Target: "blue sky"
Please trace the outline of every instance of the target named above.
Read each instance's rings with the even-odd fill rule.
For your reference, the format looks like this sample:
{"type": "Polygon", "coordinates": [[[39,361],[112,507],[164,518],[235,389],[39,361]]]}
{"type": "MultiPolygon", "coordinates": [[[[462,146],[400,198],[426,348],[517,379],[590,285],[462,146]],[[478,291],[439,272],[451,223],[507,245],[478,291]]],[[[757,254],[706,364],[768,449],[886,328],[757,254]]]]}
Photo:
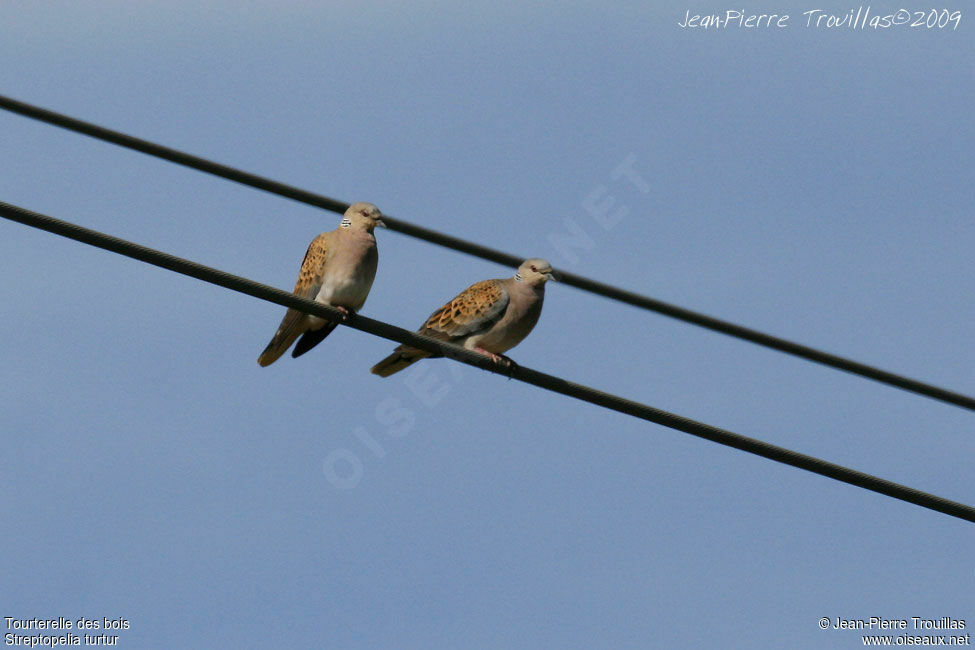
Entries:
{"type": "MultiPolygon", "coordinates": [[[[367,372],[394,344],[342,327],[311,353],[261,369],[255,361],[280,320],[282,308],[9,222],[0,223],[3,470],[0,474],[0,617],[127,618],[118,647],[764,647],[858,647],[858,632],[818,629],[820,617],[963,618],[975,626],[971,524],[441,359],[384,381],[367,372]],[[336,453],[362,463],[355,485],[331,480],[323,468],[336,453]]],[[[681,30],[683,15],[734,9],[713,3],[494,3],[5,3],[0,6],[0,93],[344,200],[372,202],[391,215],[527,257],[958,391],[975,395],[973,248],[975,51],[966,7],[959,29],[804,30],[799,15],[814,7],[845,15],[849,5],[776,5],[795,16],[789,29],[681,30]],[[586,206],[606,194],[627,212],[608,229],[590,217],[586,206]],[[645,192],[612,172],[627,160],[650,188],[645,192]],[[583,245],[558,245],[573,230],[583,245]]],[[[974,414],[554,284],[535,332],[510,355],[528,366],[973,505],[974,414]]],[[[1,114],[0,199],[290,290],[310,238],[337,225],[340,217],[8,114],[1,114]]],[[[386,231],[378,233],[381,267],[363,314],[410,328],[474,280],[511,275],[511,270],[386,231]]]]}

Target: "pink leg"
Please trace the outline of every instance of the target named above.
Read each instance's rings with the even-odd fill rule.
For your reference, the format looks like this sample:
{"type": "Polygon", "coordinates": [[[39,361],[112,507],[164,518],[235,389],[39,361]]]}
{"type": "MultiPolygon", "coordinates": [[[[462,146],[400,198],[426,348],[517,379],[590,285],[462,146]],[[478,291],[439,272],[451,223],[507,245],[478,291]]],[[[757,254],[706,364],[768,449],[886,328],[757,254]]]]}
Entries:
{"type": "Polygon", "coordinates": [[[502,357],[499,355],[492,352],[486,350],[480,347],[475,347],[474,350],[475,351],[491,358],[494,363],[500,364],[502,361],[502,357]]]}
{"type": "Polygon", "coordinates": [[[480,347],[475,347],[474,350],[491,358],[494,363],[511,368],[518,366],[513,360],[506,356],[488,351],[480,347]]]}

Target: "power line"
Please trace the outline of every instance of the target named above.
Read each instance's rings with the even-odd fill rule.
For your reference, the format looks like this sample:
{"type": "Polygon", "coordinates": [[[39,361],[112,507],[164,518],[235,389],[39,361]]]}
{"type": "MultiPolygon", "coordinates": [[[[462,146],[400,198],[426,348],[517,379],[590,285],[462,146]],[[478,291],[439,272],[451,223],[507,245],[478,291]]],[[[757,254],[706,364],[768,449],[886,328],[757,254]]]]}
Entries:
{"type": "MultiPolygon", "coordinates": [[[[769,348],[970,410],[975,410],[975,398],[900,375],[697,312],[565,271],[558,271],[561,281],[567,285],[769,348]]],[[[347,209],[347,203],[205,159],[0,95],[0,108],[24,116],[134,150],[306,204],[341,213],[347,209]]],[[[524,258],[384,215],[384,221],[390,229],[426,241],[508,266],[517,267],[524,258]]]]}
{"type": "MultiPolygon", "coordinates": [[[[652,422],[718,443],[962,519],[975,523],[975,508],[884,479],[733,432],[696,421],[522,366],[503,370],[483,355],[382,322],[354,314],[342,323],[352,328],[438,354],[545,389],[652,422]]],[[[0,202],[0,216],[27,225],[126,256],[213,284],[331,320],[341,320],[342,314],[336,309],[248,279],[13,205],[0,202]]]]}

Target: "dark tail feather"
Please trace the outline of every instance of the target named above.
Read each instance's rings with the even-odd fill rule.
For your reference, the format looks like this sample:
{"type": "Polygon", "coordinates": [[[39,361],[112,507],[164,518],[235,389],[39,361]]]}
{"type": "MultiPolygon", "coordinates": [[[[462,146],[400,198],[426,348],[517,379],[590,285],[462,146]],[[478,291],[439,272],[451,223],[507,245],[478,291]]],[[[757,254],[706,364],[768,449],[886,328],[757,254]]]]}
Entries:
{"type": "Polygon", "coordinates": [[[326,322],[322,327],[316,330],[312,330],[306,331],[298,341],[292,352],[292,357],[297,358],[314,347],[323,340],[337,327],[337,323],[332,323],[326,322]]]}
{"type": "Polygon", "coordinates": [[[371,368],[371,372],[381,377],[387,377],[405,368],[419,360],[430,356],[430,354],[421,350],[400,346],[390,355],[371,368]]]}

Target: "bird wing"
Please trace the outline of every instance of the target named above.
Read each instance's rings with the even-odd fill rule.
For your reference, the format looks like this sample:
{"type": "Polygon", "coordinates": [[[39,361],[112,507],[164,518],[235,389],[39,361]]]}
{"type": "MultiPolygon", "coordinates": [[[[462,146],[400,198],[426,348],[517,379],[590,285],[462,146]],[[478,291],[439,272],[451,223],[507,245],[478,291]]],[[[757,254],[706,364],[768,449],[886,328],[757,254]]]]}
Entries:
{"type": "Polygon", "coordinates": [[[421,333],[439,338],[458,339],[485,332],[501,319],[509,302],[509,294],[501,280],[486,280],[470,286],[431,315],[420,329],[421,333]]]}
{"type": "MultiPolygon", "coordinates": [[[[418,332],[427,336],[456,343],[469,336],[488,331],[502,318],[509,302],[509,294],[502,280],[486,280],[472,285],[431,315],[418,332]]],[[[394,352],[371,368],[371,372],[382,377],[388,377],[421,359],[437,355],[402,344],[394,352]]]]}
{"type": "MultiPolygon", "coordinates": [[[[303,259],[293,293],[300,297],[311,300],[315,299],[324,281],[325,263],[331,233],[322,233],[311,242],[303,259]]],[[[297,337],[301,335],[306,329],[304,312],[289,308],[271,341],[259,357],[259,363],[263,366],[269,365],[288,349],[297,337]]]]}

